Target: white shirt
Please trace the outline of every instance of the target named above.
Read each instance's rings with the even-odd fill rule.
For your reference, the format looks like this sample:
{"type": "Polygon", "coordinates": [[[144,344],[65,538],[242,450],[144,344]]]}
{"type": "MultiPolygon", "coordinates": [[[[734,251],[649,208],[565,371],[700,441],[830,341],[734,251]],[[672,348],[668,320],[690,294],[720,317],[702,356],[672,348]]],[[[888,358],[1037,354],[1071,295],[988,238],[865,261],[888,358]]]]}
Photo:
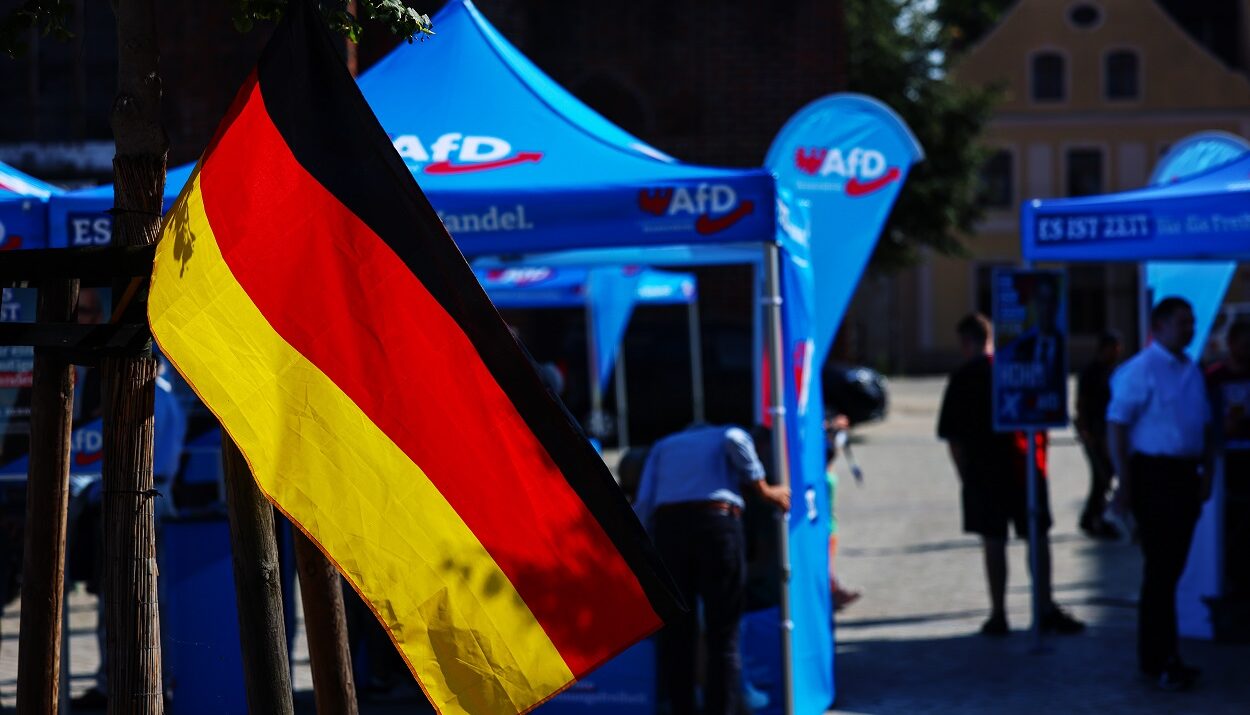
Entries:
{"type": "Polygon", "coordinates": [[[1178,357],[1157,343],[1153,343],[1123,364],[1114,374],[1111,383],[1112,397],[1107,410],[1107,421],[1129,427],[1129,446],[1131,452],[1154,456],[1197,458],[1203,455],[1206,428],[1211,415],[1204,378],[1193,361],[1184,356],[1178,357]]]}

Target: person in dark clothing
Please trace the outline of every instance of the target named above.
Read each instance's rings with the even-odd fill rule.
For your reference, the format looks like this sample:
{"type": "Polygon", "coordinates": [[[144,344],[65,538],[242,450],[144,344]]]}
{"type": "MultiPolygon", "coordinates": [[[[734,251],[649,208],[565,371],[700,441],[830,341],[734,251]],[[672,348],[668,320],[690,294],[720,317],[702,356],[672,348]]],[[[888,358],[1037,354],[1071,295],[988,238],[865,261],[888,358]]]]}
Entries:
{"type": "Polygon", "coordinates": [[[1104,518],[1108,497],[1114,476],[1114,470],[1107,444],[1106,410],[1111,398],[1111,375],[1120,359],[1122,344],[1119,336],[1113,333],[1104,333],[1100,339],[1096,358],[1080,373],[1078,381],[1076,426],[1090,469],[1090,489],[1079,523],[1081,530],[1091,537],[1101,539],[1115,539],[1120,537],[1119,530],[1104,518]]]}
{"type": "MultiPolygon", "coordinates": [[[[985,316],[973,313],[956,325],[965,361],[951,376],[944,393],[938,424],[938,437],[946,440],[960,481],[964,531],[981,536],[992,611],[980,632],[988,636],[1003,636],[1009,633],[1006,611],[1007,560],[1006,547],[1009,525],[1014,524],[1019,537],[1028,538],[1026,477],[1028,437],[1024,433],[996,432],[993,427],[991,324],[985,316]]],[[[1038,570],[1033,574],[1044,600],[1040,626],[1043,631],[1064,634],[1082,633],[1084,625],[1053,603],[1048,533],[1051,523],[1045,477],[1045,435],[1039,435],[1038,464],[1038,492],[1041,517],[1039,539],[1029,547],[1037,550],[1038,570]]]]}

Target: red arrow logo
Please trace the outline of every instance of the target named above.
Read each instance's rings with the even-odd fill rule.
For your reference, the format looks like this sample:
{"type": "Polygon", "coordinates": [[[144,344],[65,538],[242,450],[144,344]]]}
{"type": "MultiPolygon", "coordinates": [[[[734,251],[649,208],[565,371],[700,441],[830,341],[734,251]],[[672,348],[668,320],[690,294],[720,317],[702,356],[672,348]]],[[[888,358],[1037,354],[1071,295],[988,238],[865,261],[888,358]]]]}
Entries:
{"type": "Polygon", "coordinates": [[[432,163],[426,166],[424,170],[427,174],[443,175],[476,172],[505,167],[527,162],[539,162],[544,154],[537,152],[521,152],[514,156],[494,161],[459,164],[453,164],[448,160],[432,163]]]}
{"type": "Polygon", "coordinates": [[[735,209],[717,218],[712,218],[705,214],[698,217],[695,223],[696,232],[702,235],[708,235],[725,230],[752,212],[754,207],[753,201],[743,200],[735,209]]]}
{"type": "Polygon", "coordinates": [[[0,239],[0,250],[12,250],[20,248],[22,244],[22,237],[17,235],[11,235],[4,239],[0,239]]]}
{"type": "Polygon", "coordinates": [[[891,167],[884,175],[876,179],[866,182],[862,182],[857,178],[854,177],[848,180],[845,186],[846,194],[853,197],[858,197],[867,195],[875,192],[883,188],[889,184],[899,179],[901,172],[897,167],[891,167]]]}
{"type": "Polygon", "coordinates": [[[74,461],[77,466],[87,466],[99,461],[102,457],[102,451],[98,451],[91,453],[79,453],[75,454],[74,461]]]}

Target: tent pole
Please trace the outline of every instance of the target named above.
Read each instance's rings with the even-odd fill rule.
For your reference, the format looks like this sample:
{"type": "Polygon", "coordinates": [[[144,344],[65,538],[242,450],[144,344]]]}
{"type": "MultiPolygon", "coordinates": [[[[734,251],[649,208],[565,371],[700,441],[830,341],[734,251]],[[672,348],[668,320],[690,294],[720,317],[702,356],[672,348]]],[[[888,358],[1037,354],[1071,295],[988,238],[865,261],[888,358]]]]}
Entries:
{"type": "Polygon", "coordinates": [[[591,408],[587,432],[593,437],[602,439],[603,434],[603,397],[598,372],[599,358],[595,332],[594,311],[589,299],[585,307],[588,359],[587,370],[589,382],[591,408]]]}
{"type": "MultiPolygon", "coordinates": [[[[779,246],[770,242],[765,247],[766,275],[767,281],[764,302],[768,317],[768,330],[767,337],[770,360],[771,402],[769,409],[772,419],[772,454],[773,470],[780,486],[791,487],[787,444],[783,349],[782,301],[780,289],[779,246]]],[[[781,568],[780,589],[780,631],[784,714],[792,715],[794,711],[794,689],[791,645],[793,626],[791,618],[790,599],[791,566],[789,540],[790,516],[788,510],[779,521],[779,559],[781,568]]]]}
{"type": "Polygon", "coordinates": [[[702,423],[706,421],[701,338],[701,324],[697,297],[687,303],[689,339],[691,366],[693,423],[702,423]]]}
{"type": "MultiPolygon", "coordinates": [[[[764,424],[763,413],[763,383],[762,364],[764,351],[762,331],[762,304],[757,304],[752,308],[751,322],[752,334],[751,343],[752,377],[753,392],[752,399],[752,411],[754,424],[759,425],[764,424]]],[[[761,283],[760,266],[753,264],[751,268],[751,290],[759,294],[762,287],[761,283]]]]}
{"type": "Polygon", "coordinates": [[[628,414],[625,357],[623,342],[617,346],[614,370],[616,400],[618,449],[623,453],[629,446],[628,414]]]}
{"type": "Polygon", "coordinates": [[[1153,302],[1148,281],[1148,272],[1145,262],[1139,261],[1137,265],[1138,279],[1138,344],[1139,349],[1144,348],[1147,344],[1150,332],[1149,316],[1152,309],[1153,302]]]}

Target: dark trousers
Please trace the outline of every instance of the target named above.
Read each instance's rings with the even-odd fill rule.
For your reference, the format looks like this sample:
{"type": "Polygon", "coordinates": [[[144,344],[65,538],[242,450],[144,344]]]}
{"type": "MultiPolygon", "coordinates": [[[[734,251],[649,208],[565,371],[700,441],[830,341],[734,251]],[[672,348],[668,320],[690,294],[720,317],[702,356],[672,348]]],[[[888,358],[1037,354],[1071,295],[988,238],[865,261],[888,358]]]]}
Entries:
{"type": "Polygon", "coordinates": [[[1131,500],[1144,559],[1142,585],[1139,603],[1138,648],[1139,665],[1144,673],[1157,674],[1171,662],[1178,659],[1177,635],[1176,589],[1185,567],[1195,526],[1201,511],[1201,485],[1197,460],[1176,459],[1135,455],[1131,461],[1131,500]]]}
{"type": "Polygon", "coordinates": [[[708,715],[737,715],[741,698],[741,661],[739,649],[739,626],[743,610],[745,590],[745,554],[743,528],[739,517],[698,508],[675,505],[659,509],[655,515],[655,543],[660,556],[674,578],[691,612],[662,629],[659,637],[658,660],[660,676],[672,706],[672,715],[690,715],[696,712],[694,697],[698,628],[696,602],[701,602],[706,636],[707,661],[704,694],[704,712],[708,715]]]}
{"type": "Polygon", "coordinates": [[[1090,490],[1080,520],[1082,526],[1089,526],[1101,520],[1107,507],[1107,499],[1114,474],[1114,467],[1108,451],[1105,434],[1100,435],[1092,435],[1089,441],[1082,444],[1090,469],[1090,490]]]}

